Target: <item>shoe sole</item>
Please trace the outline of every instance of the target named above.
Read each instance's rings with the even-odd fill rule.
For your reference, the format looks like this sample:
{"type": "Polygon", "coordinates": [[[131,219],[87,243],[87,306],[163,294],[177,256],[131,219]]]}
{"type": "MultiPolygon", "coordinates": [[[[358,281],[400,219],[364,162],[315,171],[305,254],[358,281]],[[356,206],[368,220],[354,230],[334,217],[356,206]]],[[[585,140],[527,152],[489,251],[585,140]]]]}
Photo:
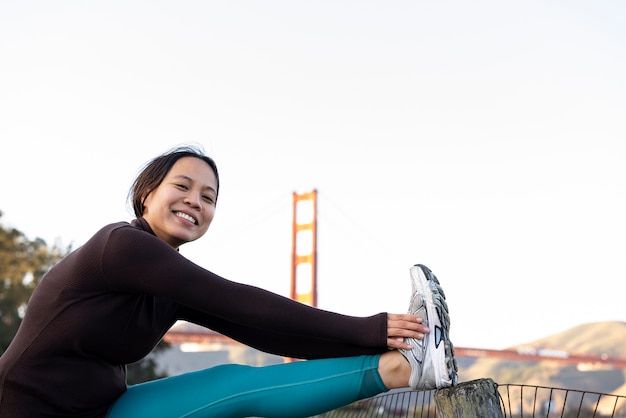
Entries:
{"type": "MultiPolygon", "coordinates": [[[[448,308],[444,293],[436,277],[429,268],[421,264],[416,264],[410,271],[413,284],[424,297],[430,333],[426,335],[427,353],[431,354],[431,362],[434,366],[434,372],[437,388],[457,385],[457,368],[453,345],[450,340],[449,335],[450,321],[448,308]]],[[[428,364],[425,358],[423,364],[428,364]]]]}

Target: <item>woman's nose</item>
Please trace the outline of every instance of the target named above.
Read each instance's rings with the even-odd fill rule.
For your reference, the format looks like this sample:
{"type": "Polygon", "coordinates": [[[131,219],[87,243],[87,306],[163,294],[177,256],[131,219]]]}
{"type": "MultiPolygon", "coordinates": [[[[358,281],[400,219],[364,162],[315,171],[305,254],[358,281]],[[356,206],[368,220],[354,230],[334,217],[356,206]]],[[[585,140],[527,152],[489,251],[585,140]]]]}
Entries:
{"type": "Polygon", "coordinates": [[[185,203],[194,208],[200,209],[203,207],[200,203],[200,196],[196,196],[198,195],[191,193],[186,195],[185,199],[185,203]]]}

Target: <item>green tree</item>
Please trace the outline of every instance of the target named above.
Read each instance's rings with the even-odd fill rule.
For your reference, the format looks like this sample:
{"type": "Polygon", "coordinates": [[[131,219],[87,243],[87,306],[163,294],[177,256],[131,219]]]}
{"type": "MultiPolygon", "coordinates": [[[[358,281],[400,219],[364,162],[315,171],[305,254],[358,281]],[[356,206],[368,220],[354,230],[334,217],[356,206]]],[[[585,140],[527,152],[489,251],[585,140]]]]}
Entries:
{"type": "Polygon", "coordinates": [[[48,247],[45,241],[40,238],[31,241],[19,230],[12,228],[6,228],[0,224],[0,354],[4,352],[17,331],[26,310],[28,301],[34,289],[43,275],[47,271],[60,259],[69,252],[69,248],[62,251],[58,246],[48,247]]]}
{"type": "MultiPolygon", "coordinates": [[[[30,241],[22,232],[14,228],[7,228],[0,224],[0,355],[4,352],[15,335],[25,313],[31,294],[43,276],[50,268],[71,251],[71,247],[62,250],[58,245],[50,247],[40,237],[30,241]]],[[[160,378],[165,376],[157,371],[157,365],[155,361],[155,353],[164,349],[170,345],[165,342],[161,342],[150,355],[138,362],[128,366],[128,382],[132,384],[160,378]]],[[[3,216],[0,210],[0,218],[3,216]]]]}

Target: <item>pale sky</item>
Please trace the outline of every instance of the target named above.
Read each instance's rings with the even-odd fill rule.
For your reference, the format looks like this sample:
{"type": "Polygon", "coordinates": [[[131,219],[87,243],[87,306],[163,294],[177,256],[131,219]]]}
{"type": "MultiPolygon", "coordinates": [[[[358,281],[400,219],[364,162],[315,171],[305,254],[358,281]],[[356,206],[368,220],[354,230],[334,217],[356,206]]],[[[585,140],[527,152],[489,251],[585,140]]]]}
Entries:
{"type": "Polygon", "coordinates": [[[382,311],[405,312],[410,294],[409,269],[415,263],[427,264],[440,279],[450,304],[453,342],[458,346],[500,349],[545,337],[583,323],[610,320],[626,321],[624,298],[626,288],[626,4],[622,1],[277,1],[6,1],[0,2],[0,208],[2,225],[18,228],[29,237],[79,246],[103,225],[133,218],[126,204],[127,190],[146,161],[180,143],[200,144],[218,162],[222,183],[217,215],[206,237],[180,250],[195,262],[231,280],[249,283],[289,295],[292,192],[319,190],[319,307],[347,314],[368,315],[382,311]]]}

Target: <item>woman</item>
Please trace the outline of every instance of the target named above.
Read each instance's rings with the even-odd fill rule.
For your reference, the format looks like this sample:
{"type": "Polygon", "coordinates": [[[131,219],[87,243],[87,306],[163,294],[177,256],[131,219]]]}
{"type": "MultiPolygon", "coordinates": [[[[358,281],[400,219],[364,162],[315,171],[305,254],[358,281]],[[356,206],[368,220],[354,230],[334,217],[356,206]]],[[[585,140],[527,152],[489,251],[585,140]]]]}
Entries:
{"type": "MultiPolygon", "coordinates": [[[[179,417],[310,416],[392,389],[411,385],[415,388],[430,388],[454,384],[457,374],[447,333],[447,312],[443,326],[447,353],[442,354],[428,341],[425,306],[433,309],[446,304],[433,276],[429,282],[434,291],[415,289],[410,314],[379,314],[369,317],[351,317],[313,308],[255,287],[228,281],[190,262],[176,251],[183,244],[205,235],[214,216],[219,189],[219,175],[214,161],[195,148],[179,147],[151,161],[135,180],[130,195],[137,219],[108,225],[49,271],[34,291],[22,324],[9,348],[0,359],[0,417],[179,417]],[[205,326],[260,350],[274,354],[312,360],[262,367],[252,367],[230,364],[127,387],[124,366],[145,357],[178,319],[205,326]]],[[[424,267],[416,270],[422,280],[431,273],[424,267]]]]}

